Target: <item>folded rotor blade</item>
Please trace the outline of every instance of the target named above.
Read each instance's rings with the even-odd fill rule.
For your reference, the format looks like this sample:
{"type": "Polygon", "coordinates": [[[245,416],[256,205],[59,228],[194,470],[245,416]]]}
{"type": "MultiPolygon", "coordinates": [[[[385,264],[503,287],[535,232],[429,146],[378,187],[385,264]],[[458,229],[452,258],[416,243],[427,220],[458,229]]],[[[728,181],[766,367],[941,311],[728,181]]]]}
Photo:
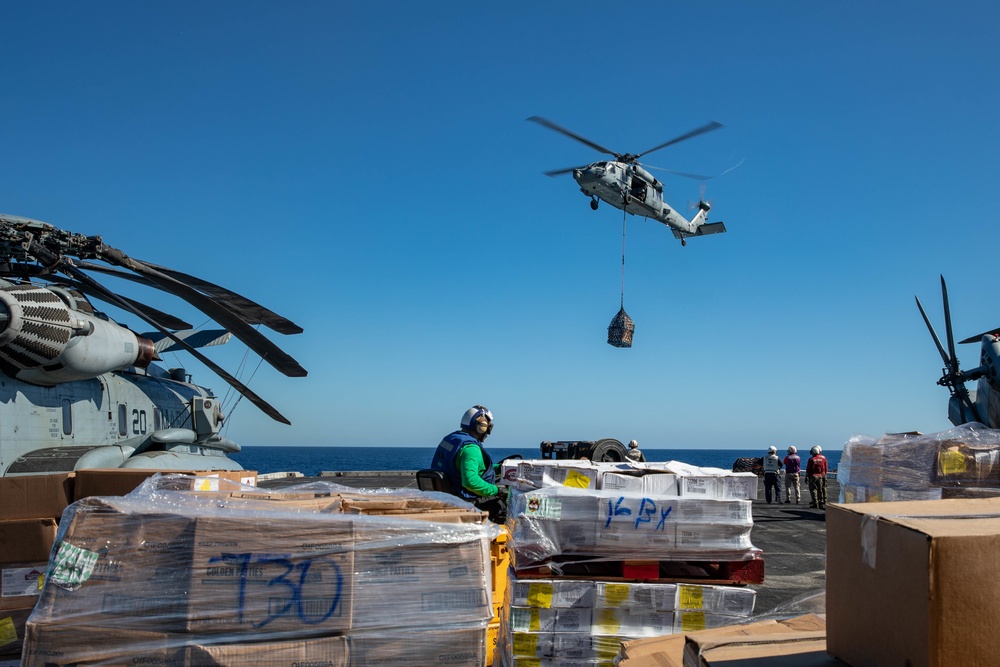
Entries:
{"type": "MultiPolygon", "coordinates": [[[[168,313],[166,313],[141,302],[119,295],[115,295],[130,303],[134,307],[145,313],[150,317],[154,319],[167,328],[175,330],[191,329],[193,325],[168,313]]],[[[103,294],[96,292],[86,285],[77,281],[71,280],[66,280],[65,282],[90,297],[103,301],[105,301],[103,294]]]]}
{"type": "MultiPolygon", "coordinates": [[[[212,330],[189,329],[172,332],[175,336],[183,340],[190,346],[198,348],[225,344],[231,339],[232,334],[225,330],[212,330]]],[[[140,335],[153,341],[155,350],[159,353],[173,352],[182,349],[173,340],[162,333],[158,332],[145,332],[140,335]]]]}
{"type": "Polygon", "coordinates": [[[715,121],[711,121],[705,125],[688,132],[673,139],[636,155],[636,158],[650,153],[694,137],[723,127],[722,124],[715,121]]]}
{"type": "Polygon", "coordinates": [[[290,421],[274,408],[233,376],[168,330],[123,299],[103,286],[67,260],[52,253],[36,242],[32,240],[27,242],[31,253],[46,264],[72,277],[97,292],[102,293],[104,299],[138,316],[188,352],[274,420],[290,425],[290,421]]]}
{"type": "Polygon", "coordinates": [[[191,286],[210,296],[218,302],[223,304],[250,324],[262,324],[279,333],[288,335],[302,333],[303,329],[296,324],[246,297],[220,286],[188,274],[140,260],[136,260],[150,267],[181,282],[191,286]]]}
{"type": "Polygon", "coordinates": [[[222,325],[279,372],[291,377],[302,377],[307,375],[307,371],[299,365],[297,361],[252,327],[237,314],[191,287],[139,261],[129,257],[120,250],[102,244],[95,250],[99,257],[111,264],[124,267],[146,278],[158,287],[183,299],[222,325]]]}
{"type": "Polygon", "coordinates": [[[941,342],[923,308],[919,300],[916,296],[915,298],[918,308],[942,358],[943,361],[946,366],[950,366],[950,361],[946,352],[941,342]]]}
{"type": "Polygon", "coordinates": [[[995,336],[1000,334],[1000,328],[996,328],[965,339],[958,342],[960,344],[976,343],[980,342],[984,336],[991,335],[995,336]]]}
{"type": "Polygon", "coordinates": [[[946,329],[946,336],[948,347],[948,353],[951,358],[951,363],[954,367],[952,372],[957,371],[957,365],[954,340],[947,289],[945,281],[942,274],[941,279],[942,296],[946,329]]]}
{"type": "Polygon", "coordinates": [[[617,158],[618,154],[608,149],[567,129],[562,127],[551,121],[539,116],[532,116],[526,120],[534,122],[578,141],[600,152],[616,156],[617,158]]]}

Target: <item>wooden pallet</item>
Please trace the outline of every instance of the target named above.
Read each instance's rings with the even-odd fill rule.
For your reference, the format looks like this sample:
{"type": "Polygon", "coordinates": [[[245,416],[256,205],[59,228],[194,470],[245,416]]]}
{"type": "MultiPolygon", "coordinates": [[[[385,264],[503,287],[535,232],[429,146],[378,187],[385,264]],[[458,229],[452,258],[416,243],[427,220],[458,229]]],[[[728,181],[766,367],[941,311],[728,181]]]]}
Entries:
{"type": "Polygon", "coordinates": [[[676,561],[654,560],[599,560],[595,558],[563,556],[552,559],[543,564],[520,568],[514,562],[514,570],[517,578],[542,578],[597,579],[609,581],[634,581],[664,583],[691,583],[720,585],[737,584],[759,584],[764,582],[764,559],[759,557],[748,560],[730,561],[676,561]]]}

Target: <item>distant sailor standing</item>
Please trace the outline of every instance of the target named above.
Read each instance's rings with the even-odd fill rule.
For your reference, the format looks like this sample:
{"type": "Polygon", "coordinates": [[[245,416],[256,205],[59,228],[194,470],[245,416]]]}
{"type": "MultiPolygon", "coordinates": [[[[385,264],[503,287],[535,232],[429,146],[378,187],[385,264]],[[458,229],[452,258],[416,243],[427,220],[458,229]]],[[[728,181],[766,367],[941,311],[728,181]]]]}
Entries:
{"type": "Polygon", "coordinates": [[[645,462],[646,460],[643,453],[638,448],[637,440],[632,439],[629,443],[629,448],[626,454],[627,458],[633,461],[640,462],[645,462]]]}
{"type": "Polygon", "coordinates": [[[808,481],[811,499],[810,507],[814,508],[825,509],[825,505],[827,500],[827,481],[826,477],[828,470],[828,460],[821,454],[822,448],[817,445],[812,447],[810,451],[812,455],[807,464],[806,473],[808,481]]]}
{"type": "Polygon", "coordinates": [[[482,510],[489,512],[491,521],[503,523],[506,517],[506,502],[495,482],[496,470],[488,453],[482,444],[493,428],[493,415],[488,409],[478,404],[466,411],[461,420],[460,429],[444,437],[436,449],[430,468],[443,472],[453,494],[472,503],[482,510]]]}
{"type": "Polygon", "coordinates": [[[789,446],[787,450],[787,455],[783,461],[785,468],[785,492],[786,498],[785,503],[790,504],[794,490],[795,503],[799,505],[801,496],[800,485],[800,480],[801,460],[797,453],[797,448],[793,446],[789,446]]]}
{"type": "Polygon", "coordinates": [[[772,489],[774,496],[774,500],[780,504],[780,491],[779,474],[782,467],[782,461],[777,457],[777,448],[771,445],[768,449],[763,463],[764,475],[765,499],[769,505],[772,501],[772,489]]]}

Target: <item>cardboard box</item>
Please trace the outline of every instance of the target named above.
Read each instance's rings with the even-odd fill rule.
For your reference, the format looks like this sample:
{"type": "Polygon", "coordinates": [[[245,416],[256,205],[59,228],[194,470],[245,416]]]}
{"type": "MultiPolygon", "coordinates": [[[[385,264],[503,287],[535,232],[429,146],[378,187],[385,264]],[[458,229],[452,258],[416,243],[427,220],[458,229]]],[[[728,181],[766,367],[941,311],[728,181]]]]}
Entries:
{"type": "Polygon", "coordinates": [[[33,607],[37,601],[44,577],[48,561],[39,562],[16,564],[7,564],[0,566],[0,610],[28,608],[33,607]]]}
{"type": "Polygon", "coordinates": [[[684,651],[684,667],[785,667],[791,665],[798,667],[831,667],[844,664],[826,654],[824,633],[820,631],[808,633],[791,633],[757,637],[740,637],[704,635],[687,637],[684,651]]]}
{"type": "Polygon", "coordinates": [[[229,643],[200,645],[195,644],[188,647],[187,652],[186,665],[193,667],[205,666],[218,667],[349,667],[347,637],[323,637],[294,641],[229,643]]]}
{"type": "Polygon", "coordinates": [[[1000,499],[992,498],[843,505],[829,505],[826,516],[827,534],[827,650],[854,667],[907,664],[913,667],[942,667],[948,665],[988,665],[997,663],[996,618],[1000,617],[1000,592],[995,574],[996,553],[1000,552],[1000,499]]]}
{"type": "Polygon", "coordinates": [[[73,498],[77,500],[91,496],[119,496],[128,494],[150,477],[158,473],[169,474],[188,475],[207,479],[192,490],[209,491],[218,491],[218,484],[212,489],[211,479],[227,480],[239,484],[256,485],[256,471],[201,471],[159,470],[131,468],[116,468],[112,469],[89,469],[77,471],[73,498]]]}
{"type": "Polygon", "coordinates": [[[191,567],[191,556],[194,520],[189,517],[174,514],[154,515],[136,515],[105,511],[77,511],[69,518],[36,606],[39,622],[44,623],[165,632],[182,630],[187,613],[186,599],[191,567]]]}
{"type": "Polygon", "coordinates": [[[271,633],[294,632],[304,636],[344,631],[351,626],[354,556],[353,523],[339,515],[317,514],[299,519],[281,515],[256,517],[252,520],[219,516],[202,516],[195,519],[193,551],[190,562],[190,585],[187,597],[187,631],[210,633],[244,633],[261,636],[271,633]]]}
{"type": "Polygon", "coordinates": [[[43,562],[48,561],[52,545],[57,531],[56,520],[52,518],[36,518],[6,521],[0,521],[0,565],[14,563],[43,562]]]}
{"type": "Polygon", "coordinates": [[[40,624],[32,620],[27,623],[22,665],[42,665],[49,667],[119,667],[127,665],[155,665],[159,667],[187,667],[183,642],[171,642],[168,635],[161,633],[102,627],[90,627],[65,624],[40,624]]]}
{"type": "Polygon", "coordinates": [[[74,473],[54,473],[42,475],[16,476],[0,477],[0,520],[6,520],[36,518],[59,518],[66,507],[73,501],[74,473]]]}
{"type": "Polygon", "coordinates": [[[381,665],[446,665],[450,667],[481,667],[486,663],[487,625],[480,627],[453,629],[447,628],[431,632],[421,631],[411,628],[396,628],[368,634],[349,635],[350,667],[371,667],[381,665]]]}
{"type": "Polygon", "coordinates": [[[33,608],[29,606],[24,608],[0,610],[0,658],[20,656],[22,652],[26,630],[26,624],[33,608]]]}

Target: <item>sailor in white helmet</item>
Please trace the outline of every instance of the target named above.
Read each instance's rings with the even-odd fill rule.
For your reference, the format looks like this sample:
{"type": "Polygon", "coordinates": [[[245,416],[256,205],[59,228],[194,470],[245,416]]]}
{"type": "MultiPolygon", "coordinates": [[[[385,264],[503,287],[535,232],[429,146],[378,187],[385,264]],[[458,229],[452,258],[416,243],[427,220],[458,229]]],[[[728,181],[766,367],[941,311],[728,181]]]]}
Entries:
{"type": "Polygon", "coordinates": [[[496,483],[496,469],[489,454],[482,444],[493,430],[493,415],[488,409],[480,405],[475,405],[464,413],[460,423],[460,429],[445,436],[438,446],[432,459],[431,468],[443,472],[453,494],[470,502],[490,514],[490,519],[498,523],[503,523],[506,517],[506,500],[496,483]]]}
{"type": "Polygon", "coordinates": [[[812,447],[810,451],[812,455],[807,463],[806,474],[808,481],[811,499],[810,508],[825,509],[827,498],[827,481],[826,477],[828,470],[828,461],[822,454],[822,448],[818,445],[812,447]]]}
{"type": "Polygon", "coordinates": [[[794,445],[787,448],[787,454],[783,460],[785,468],[785,492],[786,498],[785,503],[790,505],[792,496],[794,495],[795,503],[799,504],[801,499],[800,480],[801,460],[797,453],[797,449],[794,445]]]}
{"type": "Polygon", "coordinates": [[[643,453],[638,448],[638,441],[634,439],[628,443],[628,450],[626,453],[627,458],[633,461],[640,462],[645,462],[646,460],[643,453]]]}
{"type": "Polygon", "coordinates": [[[763,464],[764,476],[765,498],[769,505],[772,501],[772,490],[775,502],[780,503],[780,488],[779,475],[782,468],[782,461],[778,458],[776,447],[770,446],[764,459],[763,464]]]}

